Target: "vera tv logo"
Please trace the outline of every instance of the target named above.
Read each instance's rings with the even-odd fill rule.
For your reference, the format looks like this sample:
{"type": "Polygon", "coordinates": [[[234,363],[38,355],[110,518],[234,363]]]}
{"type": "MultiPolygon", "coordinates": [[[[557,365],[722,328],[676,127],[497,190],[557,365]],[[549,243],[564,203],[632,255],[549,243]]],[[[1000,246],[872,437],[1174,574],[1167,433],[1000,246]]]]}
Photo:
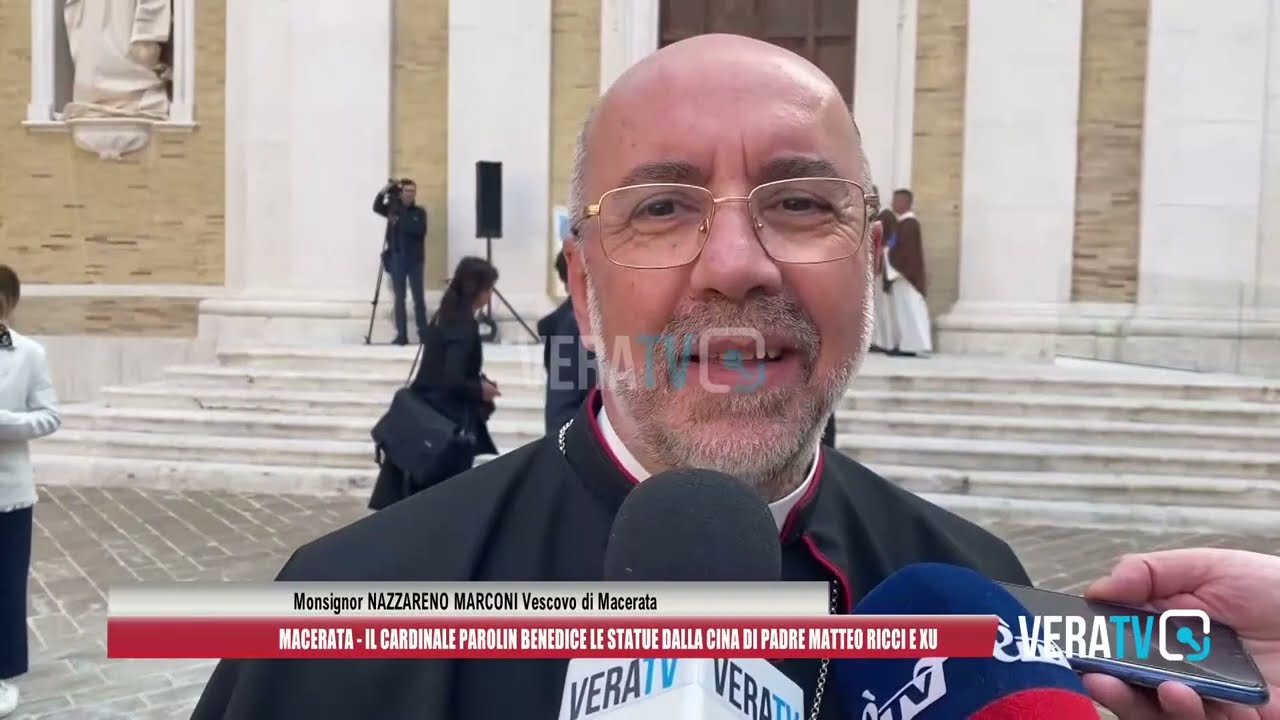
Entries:
{"type": "Polygon", "coordinates": [[[569,690],[570,720],[576,720],[612,709],[622,704],[632,702],[669,689],[675,684],[678,659],[636,659],[603,669],[586,677],[572,682],[569,690]]]}
{"type": "MultiPolygon", "coordinates": [[[[1195,662],[1203,660],[1208,656],[1211,647],[1210,628],[1210,620],[1205,612],[1196,610],[1170,610],[1161,614],[1159,627],[1160,651],[1163,657],[1170,660],[1185,660],[1195,662]],[[1171,645],[1166,635],[1170,624],[1170,618],[1192,618],[1199,624],[1199,638],[1192,625],[1179,622],[1173,634],[1175,639],[1185,647],[1194,652],[1186,655],[1169,651],[1171,645]]],[[[1137,617],[1133,618],[1136,627],[1137,617]]]]}
{"type": "Polygon", "coordinates": [[[1126,615],[1094,616],[1091,622],[1080,616],[1039,616],[1029,619],[1025,616],[1019,616],[1019,650],[1028,660],[1041,653],[1059,653],[1069,657],[1081,657],[1147,660],[1151,657],[1153,641],[1160,656],[1169,661],[1203,661],[1211,650],[1210,621],[1206,613],[1198,610],[1169,610],[1158,615],[1126,615]]]}
{"type": "Polygon", "coordinates": [[[622,661],[588,661],[581,666],[581,671],[568,683],[560,717],[564,720],[586,720],[621,707],[636,705],[636,713],[652,712],[654,707],[642,703],[656,696],[668,693],[682,695],[680,703],[694,702],[697,708],[710,697],[733,716],[757,720],[801,720],[800,691],[778,671],[763,661],[648,659],[622,661]],[[794,695],[787,694],[786,684],[793,685],[794,695]]]}

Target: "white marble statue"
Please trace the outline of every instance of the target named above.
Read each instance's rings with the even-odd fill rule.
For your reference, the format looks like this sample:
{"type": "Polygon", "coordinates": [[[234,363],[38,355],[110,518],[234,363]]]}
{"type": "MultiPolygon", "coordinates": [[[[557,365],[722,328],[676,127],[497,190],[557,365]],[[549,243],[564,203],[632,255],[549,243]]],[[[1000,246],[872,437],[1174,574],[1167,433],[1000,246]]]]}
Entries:
{"type": "Polygon", "coordinates": [[[170,40],[172,9],[171,0],[65,0],[64,18],[74,70],[72,101],[64,108],[63,119],[75,126],[77,120],[104,121],[84,123],[85,136],[76,138],[78,143],[107,157],[118,156],[144,147],[150,134],[137,121],[160,121],[168,118],[170,100],[165,86],[169,70],[161,61],[162,45],[170,40]],[[108,121],[128,119],[135,121],[114,123],[108,121]]]}

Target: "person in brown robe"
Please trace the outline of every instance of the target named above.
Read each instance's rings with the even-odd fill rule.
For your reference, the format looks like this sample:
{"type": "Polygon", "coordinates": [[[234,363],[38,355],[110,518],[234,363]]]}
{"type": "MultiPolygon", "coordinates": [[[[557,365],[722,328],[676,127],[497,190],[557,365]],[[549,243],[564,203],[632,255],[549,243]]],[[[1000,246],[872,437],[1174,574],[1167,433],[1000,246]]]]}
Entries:
{"type": "Polygon", "coordinates": [[[892,344],[887,348],[892,355],[915,355],[932,352],[931,329],[926,301],[927,281],[920,223],[912,211],[913,195],[907,188],[894,191],[893,209],[897,217],[895,234],[886,240],[887,254],[887,265],[885,269],[885,280],[888,285],[889,303],[893,329],[892,344]]]}

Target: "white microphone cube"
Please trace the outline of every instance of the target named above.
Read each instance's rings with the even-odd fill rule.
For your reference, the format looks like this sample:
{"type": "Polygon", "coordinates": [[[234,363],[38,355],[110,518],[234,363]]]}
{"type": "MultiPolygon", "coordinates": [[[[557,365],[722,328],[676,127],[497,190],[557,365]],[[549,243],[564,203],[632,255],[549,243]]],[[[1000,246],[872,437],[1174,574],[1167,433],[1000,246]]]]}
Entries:
{"type": "Polygon", "coordinates": [[[559,720],[638,720],[645,717],[663,720],[741,720],[745,718],[777,720],[804,720],[803,692],[797,685],[769,662],[757,659],[647,659],[576,659],[571,661],[566,677],[559,720]]]}

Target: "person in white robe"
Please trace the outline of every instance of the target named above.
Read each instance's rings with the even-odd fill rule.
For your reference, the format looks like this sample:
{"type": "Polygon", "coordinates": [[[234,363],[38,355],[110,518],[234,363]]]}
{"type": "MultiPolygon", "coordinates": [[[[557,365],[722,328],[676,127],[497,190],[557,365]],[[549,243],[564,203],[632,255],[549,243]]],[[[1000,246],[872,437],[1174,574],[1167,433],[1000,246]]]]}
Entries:
{"type": "Polygon", "coordinates": [[[64,19],[74,69],[72,98],[63,111],[63,119],[128,117],[161,120],[168,119],[170,102],[165,76],[166,68],[162,60],[163,46],[170,40],[172,19],[171,0],[65,0],[64,19]]]}
{"type": "Polygon", "coordinates": [[[890,343],[885,347],[890,354],[914,356],[932,352],[932,329],[926,300],[927,282],[920,223],[912,211],[913,196],[910,190],[901,189],[894,192],[893,209],[897,216],[896,230],[891,247],[886,243],[885,283],[888,287],[888,313],[891,317],[891,337],[884,338],[890,343]]]}
{"type": "Polygon", "coordinates": [[[888,267],[888,252],[896,241],[897,217],[891,209],[885,208],[877,216],[882,228],[883,245],[881,249],[876,269],[874,300],[874,326],[871,350],[875,352],[887,352],[896,346],[894,322],[888,282],[884,273],[888,267]]]}

